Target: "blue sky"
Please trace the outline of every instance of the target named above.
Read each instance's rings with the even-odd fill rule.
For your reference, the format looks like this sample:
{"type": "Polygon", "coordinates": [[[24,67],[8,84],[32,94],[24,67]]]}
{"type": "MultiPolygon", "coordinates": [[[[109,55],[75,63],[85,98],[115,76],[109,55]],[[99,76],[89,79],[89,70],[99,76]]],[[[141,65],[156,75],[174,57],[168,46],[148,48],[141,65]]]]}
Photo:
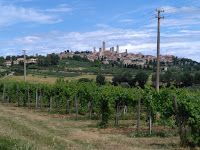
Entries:
{"type": "Polygon", "coordinates": [[[21,55],[23,48],[27,50],[28,55],[39,54],[45,55],[53,52],[58,53],[69,49],[75,51],[91,50],[95,47],[98,48],[102,46],[102,41],[105,41],[108,49],[119,44],[121,53],[127,48],[129,52],[136,53],[140,52],[147,55],[152,55],[156,56],[157,28],[156,9],[163,9],[166,11],[162,15],[166,18],[161,20],[161,54],[176,55],[174,56],[189,58],[200,62],[200,4],[199,0],[122,0],[39,0],[0,0],[0,55],[4,56],[9,55],[21,55]]]}

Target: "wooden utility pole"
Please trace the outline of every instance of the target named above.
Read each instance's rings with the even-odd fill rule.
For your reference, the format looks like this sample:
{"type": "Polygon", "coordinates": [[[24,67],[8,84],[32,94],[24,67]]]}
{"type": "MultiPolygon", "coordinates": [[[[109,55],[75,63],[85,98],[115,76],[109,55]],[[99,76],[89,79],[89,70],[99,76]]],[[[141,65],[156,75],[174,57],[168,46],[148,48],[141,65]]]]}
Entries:
{"type": "Polygon", "coordinates": [[[157,39],[157,65],[156,80],[156,89],[158,93],[159,91],[159,79],[160,65],[160,59],[159,61],[160,55],[160,19],[163,18],[164,20],[164,17],[161,17],[160,14],[162,12],[164,12],[164,10],[155,10],[158,12],[158,16],[155,18],[158,18],[158,24],[157,39]]]}
{"type": "Polygon", "coordinates": [[[26,50],[22,50],[24,51],[24,80],[26,83],[26,50]]]}

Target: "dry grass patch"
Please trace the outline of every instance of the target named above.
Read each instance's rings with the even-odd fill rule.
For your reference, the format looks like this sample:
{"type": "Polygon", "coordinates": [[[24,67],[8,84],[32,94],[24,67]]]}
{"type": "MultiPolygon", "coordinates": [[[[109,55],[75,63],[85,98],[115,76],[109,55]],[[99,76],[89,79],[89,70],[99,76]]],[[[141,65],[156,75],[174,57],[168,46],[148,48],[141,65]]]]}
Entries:
{"type": "MultiPolygon", "coordinates": [[[[41,83],[54,84],[57,78],[55,77],[50,77],[44,78],[44,76],[35,76],[37,75],[32,76],[30,73],[28,76],[27,74],[27,82],[32,83],[38,84],[41,83]]],[[[0,78],[0,81],[9,82],[19,82],[24,81],[24,76],[17,76],[9,75],[11,76],[6,76],[2,78],[0,78]]]]}
{"type": "MultiPolygon", "coordinates": [[[[52,77],[46,76],[44,79],[44,76],[34,75],[33,77],[30,73],[28,76],[27,74],[27,82],[37,84],[42,83],[51,84],[55,84],[55,83],[58,78],[59,77],[52,77]]],[[[82,74],[82,75],[74,77],[66,77],[64,78],[65,82],[67,79],[69,82],[76,81],[82,78],[87,78],[91,80],[96,81],[96,75],[86,74],[82,74]]],[[[18,76],[8,75],[10,76],[6,76],[2,78],[0,78],[0,81],[9,82],[20,82],[24,81],[24,76],[18,76]]],[[[112,81],[113,76],[105,76],[107,82],[108,81],[112,81]]]]}

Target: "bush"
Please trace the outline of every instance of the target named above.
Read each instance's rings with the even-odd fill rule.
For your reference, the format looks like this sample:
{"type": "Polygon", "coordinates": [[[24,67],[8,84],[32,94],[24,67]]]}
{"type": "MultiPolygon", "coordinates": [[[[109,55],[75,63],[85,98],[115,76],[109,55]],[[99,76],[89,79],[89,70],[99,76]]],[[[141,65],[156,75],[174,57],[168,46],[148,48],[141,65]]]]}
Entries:
{"type": "Polygon", "coordinates": [[[105,77],[102,75],[97,75],[96,79],[96,83],[101,85],[105,85],[105,77]]]}
{"type": "Polygon", "coordinates": [[[138,72],[135,78],[135,81],[139,83],[137,84],[142,88],[144,88],[144,86],[146,83],[148,79],[148,75],[143,72],[139,72],[139,74],[138,72]]]}
{"type": "Polygon", "coordinates": [[[91,82],[93,81],[87,78],[82,78],[78,80],[80,81],[78,82],[91,82]]]}

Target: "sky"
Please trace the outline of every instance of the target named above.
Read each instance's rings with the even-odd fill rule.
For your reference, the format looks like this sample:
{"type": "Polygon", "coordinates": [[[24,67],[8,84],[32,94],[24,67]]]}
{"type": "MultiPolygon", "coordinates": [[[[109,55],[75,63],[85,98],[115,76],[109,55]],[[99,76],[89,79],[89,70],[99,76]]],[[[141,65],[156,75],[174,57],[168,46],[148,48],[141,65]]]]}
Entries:
{"type": "Polygon", "coordinates": [[[161,38],[160,51],[161,55],[174,55],[180,58],[189,58],[194,60],[200,62],[200,0],[113,0],[0,0],[0,56],[15,55],[23,55],[23,50],[27,50],[27,55],[33,55],[38,54],[45,55],[49,53],[59,53],[67,50],[78,51],[92,51],[95,46],[97,50],[102,46],[102,42],[106,41],[106,48],[120,46],[120,52],[124,52],[126,48],[130,52],[135,54],[142,53],[145,55],[152,55],[156,56],[157,46],[157,14],[156,9],[161,9],[165,11],[160,14],[165,18],[160,20],[161,22],[161,38]]]}

